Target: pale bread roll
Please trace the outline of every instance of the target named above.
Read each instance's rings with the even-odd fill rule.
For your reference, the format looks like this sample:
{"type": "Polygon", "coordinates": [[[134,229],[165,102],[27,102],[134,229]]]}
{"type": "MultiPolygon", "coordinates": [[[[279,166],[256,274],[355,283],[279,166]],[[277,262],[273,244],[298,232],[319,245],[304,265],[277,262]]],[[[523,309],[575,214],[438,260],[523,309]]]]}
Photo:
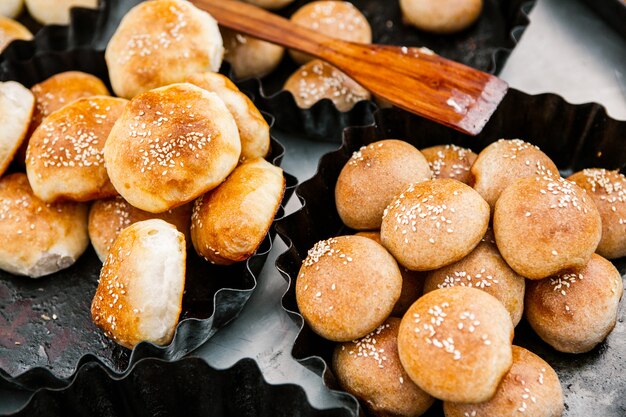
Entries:
{"type": "Polygon", "coordinates": [[[0,3],[0,16],[2,16],[13,19],[19,16],[23,8],[24,4],[24,0],[2,0],[0,3]]]}
{"type": "Polygon", "coordinates": [[[51,204],[43,202],[34,195],[25,174],[17,173],[0,178],[0,234],[4,242],[0,245],[0,269],[15,274],[36,278],[54,273],[72,266],[89,245],[87,230],[87,205],[73,203],[63,203],[51,204]]]}
{"type": "Polygon", "coordinates": [[[446,145],[440,145],[427,148],[420,150],[428,162],[433,175],[433,179],[442,178],[448,178],[455,179],[468,185],[472,186],[474,182],[473,176],[470,171],[478,155],[469,149],[450,144],[446,145]]]}
{"type": "Polygon", "coordinates": [[[45,25],[52,24],[65,25],[70,22],[70,10],[75,7],[94,8],[98,7],[98,0],[27,0],[25,1],[29,14],[36,20],[45,25]]]}
{"type": "Polygon", "coordinates": [[[483,5],[483,0],[400,0],[400,5],[404,20],[409,24],[414,26],[419,29],[429,32],[443,34],[447,34],[460,31],[472,25],[479,18],[483,5]]]}
{"type": "Polygon", "coordinates": [[[124,347],[131,349],[140,342],[147,341],[160,345],[166,345],[172,340],[182,308],[182,300],[185,283],[186,259],[186,247],[184,235],[176,230],[174,226],[158,219],[153,219],[136,223],[123,230],[114,243],[101,269],[99,284],[93,299],[91,310],[93,322],[102,329],[108,337],[124,347]]]}
{"type": "Polygon", "coordinates": [[[225,52],[224,60],[230,64],[235,75],[238,79],[245,79],[255,77],[260,78],[266,76],[277,68],[281,61],[284,55],[284,48],[280,46],[243,34],[233,31],[224,27],[219,27],[223,37],[225,52]]]}
{"type": "Polygon", "coordinates": [[[182,0],[153,0],[141,3],[130,10],[125,16],[107,46],[105,56],[113,89],[116,95],[129,99],[151,89],[183,81],[190,74],[208,71],[218,71],[222,62],[224,51],[222,38],[216,21],[207,13],[197,8],[190,2],[182,0]]]}
{"type": "Polygon", "coordinates": [[[30,31],[20,23],[10,18],[6,17],[0,16],[0,52],[2,52],[12,41],[17,40],[29,40],[33,38],[33,37],[30,31]]]}
{"type": "Polygon", "coordinates": [[[27,88],[16,82],[10,81],[8,82],[0,83],[0,125],[2,128],[0,131],[0,176],[2,176],[8,167],[22,143],[26,135],[33,113],[35,100],[33,95],[27,88]]]}

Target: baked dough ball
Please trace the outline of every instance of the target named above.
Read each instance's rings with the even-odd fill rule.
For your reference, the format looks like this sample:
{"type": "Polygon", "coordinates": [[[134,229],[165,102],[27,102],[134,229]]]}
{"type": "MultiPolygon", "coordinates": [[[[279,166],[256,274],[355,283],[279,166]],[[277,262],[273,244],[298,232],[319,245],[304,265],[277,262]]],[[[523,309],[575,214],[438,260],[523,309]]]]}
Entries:
{"type": "Polygon", "coordinates": [[[190,2],[182,0],[154,0],[141,3],[130,10],[123,19],[107,46],[105,56],[113,89],[116,95],[129,99],[138,94],[154,88],[183,81],[190,74],[208,71],[218,71],[222,62],[224,51],[222,38],[217,23],[211,15],[197,8],[190,2]]]}
{"type": "Polygon", "coordinates": [[[280,46],[243,34],[239,33],[223,27],[219,27],[224,41],[225,53],[224,60],[229,62],[235,75],[239,79],[243,79],[256,77],[259,78],[266,76],[277,68],[281,61],[284,55],[284,48],[280,46]]]}
{"type": "Polygon", "coordinates": [[[292,3],[295,0],[242,0],[248,3],[267,9],[278,9],[286,6],[292,3]]]}
{"type": "Polygon", "coordinates": [[[260,112],[251,100],[234,85],[228,78],[221,74],[208,72],[209,73],[195,74],[187,77],[186,81],[210,92],[217,94],[224,103],[234,118],[238,128],[241,142],[241,161],[248,159],[263,158],[268,154],[270,146],[270,130],[269,126],[260,112]]]}
{"type": "Polygon", "coordinates": [[[433,179],[442,178],[448,178],[455,179],[468,185],[472,186],[474,181],[470,169],[478,156],[469,149],[460,147],[452,144],[446,145],[439,145],[420,150],[427,160],[433,174],[433,179]]]}
{"type": "MultiPolygon", "coordinates": [[[[402,278],[402,287],[400,296],[393,309],[391,315],[397,317],[402,317],[408,309],[423,293],[425,278],[425,274],[421,272],[408,270],[407,268],[399,265],[402,278]]],[[[369,238],[382,245],[379,231],[370,231],[366,232],[359,232],[354,235],[369,238]]]]}
{"type": "Polygon", "coordinates": [[[411,184],[429,180],[432,174],[427,162],[421,152],[408,143],[398,140],[389,139],[372,143],[359,149],[344,166],[338,178],[335,188],[335,195],[337,211],[342,220],[349,228],[364,230],[380,228],[384,210],[395,198],[411,184]]]}
{"type": "MultiPolygon", "coordinates": [[[[315,1],[305,4],[291,16],[291,21],[296,24],[300,25],[327,36],[346,41],[368,44],[372,43],[372,30],[365,16],[351,3],[346,1],[323,0],[321,1],[315,1]]],[[[297,51],[289,50],[291,57],[299,64],[304,64],[315,58],[311,56],[297,51]]]]}
{"type": "Polygon", "coordinates": [[[345,112],[350,110],[357,102],[371,99],[371,94],[357,83],[342,72],[334,67],[320,60],[313,60],[304,65],[288,78],[284,86],[284,90],[291,92],[298,106],[305,109],[309,108],[322,99],[330,99],[339,111],[345,112]]]}
{"type": "Polygon", "coordinates": [[[87,230],[87,206],[75,203],[63,203],[51,204],[43,202],[33,194],[25,174],[17,173],[0,178],[0,235],[4,241],[0,248],[0,269],[14,274],[37,278],[72,266],[89,245],[87,230]]]}
{"type": "Polygon", "coordinates": [[[460,31],[472,25],[479,18],[483,5],[483,0],[400,0],[400,5],[404,19],[407,23],[425,31],[442,34],[447,34],[460,31]]]}
{"type": "Polygon", "coordinates": [[[157,214],[150,213],[133,207],[121,197],[117,197],[95,201],[92,205],[89,214],[88,231],[91,242],[100,260],[104,262],[115,240],[123,229],[137,222],[152,219],[160,219],[175,226],[185,237],[186,244],[191,245],[190,232],[191,215],[193,206],[191,203],[157,214]]]}
{"type": "Polygon", "coordinates": [[[612,263],[598,255],[594,254],[588,264],[582,268],[572,269],[553,277],[544,280],[528,282],[525,311],[527,320],[535,331],[544,341],[560,351],[570,353],[581,353],[589,351],[602,342],[615,326],[618,305],[623,293],[623,285],[621,275],[612,263]]]}
{"type": "Polygon", "coordinates": [[[109,180],[104,163],[103,149],[108,136],[115,122],[126,106],[128,100],[104,96],[96,96],[88,98],[80,98],[48,116],[32,135],[29,142],[26,159],[26,169],[29,180],[35,194],[44,201],[52,202],[60,200],[86,201],[114,196],[118,193],[109,180]]]}
{"type": "Polygon", "coordinates": [[[444,402],[444,412],[446,417],[489,416],[509,416],[522,415],[528,417],[561,417],[564,410],[564,405],[562,389],[557,374],[550,365],[538,356],[527,350],[517,346],[512,346],[513,365],[500,384],[493,398],[485,402],[476,404],[467,404],[444,402]]]}
{"type": "Polygon", "coordinates": [[[36,20],[45,25],[52,24],[67,25],[70,21],[70,10],[75,7],[93,8],[97,8],[98,4],[98,0],[25,0],[26,6],[30,15],[36,20]]]}
{"type": "Polygon", "coordinates": [[[0,16],[2,16],[13,19],[19,16],[23,8],[24,0],[2,0],[0,3],[0,16]]]}
{"type": "Polygon", "coordinates": [[[478,289],[461,286],[436,290],[426,294],[416,301],[407,312],[402,320],[398,338],[398,350],[403,367],[411,378],[418,386],[431,395],[445,401],[472,403],[486,401],[493,396],[501,380],[511,366],[512,362],[511,342],[513,338],[513,326],[508,313],[501,303],[494,297],[478,289]]]}
{"type": "Polygon", "coordinates": [[[471,168],[471,172],[475,179],[474,188],[493,208],[502,191],[516,179],[531,176],[546,172],[559,177],[558,167],[536,146],[518,139],[509,140],[501,139],[487,146],[478,156],[471,168]]]}
{"type": "Polygon", "coordinates": [[[282,169],[260,158],[249,160],[238,166],[220,186],[196,200],[193,209],[191,231],[192,241],[198,254],[214,264],[227,265],[247,259],[256,251],[263,241],[281,204],[286,184],[282,169]]]}
{"type": "Polygon", "coordinates": [[[2,128],[0,131],[0,176],[2,176],[8,167],[23,141],[27,132],[33,112],[35,100],[33,95],[27,88],[16,82],[10,81],[5,83],[0,82],[0,125],[2,128]]]}
{"type": "Polygon", "coordinates": [[[603,169],[596,168],[594,169],[586,169],[572,175],[568,179],[584,189],[594,202],[600,214],[602,221],[602,236],[596,252],[605,258],[614,259],[626,256],[626,177],[617,171],[610,171],[603,169]]]}
{"type": "Polygon", "coordinates": [[[100,275],[99,284],[91,305],[91,312],[94,323],[102,329],[108,337],[124,347],[131,349],[141,341],[147,341],[160,345],[168,344],[172,340],[182,308],[182,300],[185,283],[186,261],[186,247],[184,235],[177,231],[176,227],[160,219],[152,219],[136,223],[123,230],[115,241],[103,265],[100,275]]]}
{"type": "Polygon", "coordinates": [[[364,336],[373,331],[388,318],[400,295],[402,283],[402,277],[396,261],[382,246],[368,238],[357,236],[341,236],[318,242],[310,250],[300,269],[296,283],[296,298],[299,310],[304,319],[315,332],[327,339],[340,342],[353,340],[364,336]]]}
{"type": "Polygon", "coordinates": [[[236,166],[240,156],[241,144],[236,123],[224,103],[217,95],[190,84],[185,83],[171,85],[140,94],[130,101],[115,124],[104,146],[104,157],[111,182],[126,201],[137,208],[154,213],[160,213],[191,201],[220,184],[236,166]]]}
{"type": "Polygon", "coordinates": [[[493,224],[497,246],[506,262],[519,274],[530,279],[542,279],[569,268],[582,267],[588,262],[595,251],[600,240],[602,228],[600,215],[591,198],[578,186],[564,179],[547,174],[517,179],[503,191],[495,206],[493,224]]]}
{"type": "Polygon", "coordinates": [[[12,41],[17,40],[29,40],[34,37],[28,29],[18,22],[10,18],[0,16],[0,52],[2,52],[12,41]]]}
{"type": "Polygon", "coordinates": [[[448,265],[461,259],[471,252],[480,242],[486,231],[489,223],[489,206],[472,188],[458,181],[450,179],[437,179],[410,185],[403,193],[385,209],[381,229],[381,236],[383,244],[394,256],[400,264],[411,270],[424,271],[436,269],[448,265]]]}
{"type": "Polygon", "coordinates": [[[337,345],[334,351],[332,366],[334,373],[343,389],[347,391],[363,401],[373,416],[380,416],[411,417],[423,415],[433,403],[434,399],[413,383],[402,366],[398,354],[397,341],[400,318],[390,318],[371,333],[360,339],[337,345]]]}
{"type": "Polygon", "coordinates": [[[424,292],[430,292],[440,288],[445,288],[457,286],[472,287],[485,291],[499,300],[509,312],[514,326],[518,324],[522,317],[524,306],[525,279],[510,268],[501,256],[494,241],[488,232],[486,236],[471,253],[459,261],[447,266],[428,273],[425,280],[424,292]]]}

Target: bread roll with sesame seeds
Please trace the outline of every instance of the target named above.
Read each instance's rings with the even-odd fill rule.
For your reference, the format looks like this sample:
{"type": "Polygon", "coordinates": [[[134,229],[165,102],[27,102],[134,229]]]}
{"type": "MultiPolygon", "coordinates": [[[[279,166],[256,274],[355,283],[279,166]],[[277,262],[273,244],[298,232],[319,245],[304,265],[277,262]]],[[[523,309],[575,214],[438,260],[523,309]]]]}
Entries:
{"type": "Polygon", "coordinates": [[[434,270],[458,261],[471,252],[480,242],[487,230],[489,222],[489,206],[471,187],[452,179],[435,179],[411,185],[396,198],[385,210],[381,227],[381,237],[383,244],[394,256],[400,264],[411,270],[422,271],[434,270]]]}
{"type": "Polygon", "coordinates": [[[551,366],[538,356],[527,350],[517,346],[512,346],[513,365],[500,384],[493,398],[485,402],[474,404],[468,404],[444,402],[444,412],[446,417],[493,417],[522,415],[528,417],[560,417],[564,410],[563,392],[557,374],[551,366]]]}
{"type": "Polygon", "coordinates": [[[284,86],[284,90],[291,92],[298,106],[307,110],[319,101],[325,99],[330,99],[339,111],[346,112],[353,108],[355,104],[361,101],[371,99],[371,94],[357,83],[342,72],[334,67],[320,60],[314,60],[304,65],[288,78],[284,86]]]}
{"type": "Polygon", "coordinates": [[[414,417],[424,414],[434,402],[434,398],[429,395],[412,382],[403,367],[398,356],[397,339],[401,319],[395,318],[389,318],[385,323],[363,338],[339,344],[335,348],[332,361],[332,368],[342,388],[363,401],[370,412],[374,416],[414,417]]]}
{"type": "Polygon", "coordinates": [[[0,52],[2,52],[12,41],[17,40],[29,40],[33,38],[32,33],[24,26],[20,23],[10,18],[6,17],[0,16],[0,52]]]}
{"type": "Polygon", "coordinates": [[[428,273],[425,278],[424,289],[425,293],[433,291],[439,288],[444,288],[458,286],[473,287],[489,293],[501,302],[510,314],[514,327],[518,324],[522,317],[524,306],[525,278],[514,272],[503,259],[498,250],[490,230],[476,248],[469,254],[459,261],[447,266],[428,273]]]}
{"type": "Polygon", "coordinates": [[[104,262],[110,250],[111,246],[121,231],[134,223],[150,219],[161,219],[175,226],[179,232],[183,233],[188,246],[191,245],[190,228],[192,209],[193,205],[191,203],[157,214],[149,213],[134,207],[119,196],[112,198],[95,201],[90,208],[88,227],[89,236],[92,244],[100,260],[104,262]]]}
{"type": "Polygon", "coordinates": [[[236,123],[223,101],[216,94],[184,82],[141,93],[130,101],[115,124],[105,144],[104,155],[107,170],[112,183],[121,196],[133,206],[152,213],[160,213],[189,202],[219,185],[237,165],[241,151],[241,143],[236,123]]]}
{"type": "Polygon", "coordinates": [[[582,267],[588,262],[598,246],[602,231],[601,218],[593,201],[580,187],[560,177],[545,173],[516,180],[503,191],[495,206],[493,221],[493,227],[498,249],[509,266],[519,274],[530,279],[542,279],[570,268],[582,267]]]}
{"type": "Polygon", "coordinates": [[[591,259],[584,267],[567,270],[560,274],[543,280],[528,282],[525,301],[525,315],[530,325],[543,340],[559,351],[569,353],[583,353],[591,350],[606,338],[616,324],[618,305],[623,293],[623,284],[621,275],[612,263],[594,253],[591,259]]]}
{"type": "Polygon", "coordinates": [[[194,74],[188,77],[185,81],[216,94],[222,99],[234,118],[238,128],[241,141],[241,161],[248,159],[263,158],[268,154],[270,146],[270,129],[268,124],[260,112],[251,100],[234,85],[228,78],[221,74],[208,72],[209,73],[194,74]]]}
{"type": "Polygon", "coordinates": [[[427,162],[421,152],[407,142],[392,139],[388,139],[372,143],[357,150],[344,166],[338,178],[335,188],[335,196],[337,211],[344,224],[351,228],[359,230],[378,229],[381,225],[384,210],[394,199],[398,195],[412,183],[416,183],[430,179],[432,174],[427,162]]]}
{"type": "Polygon", "coordinates": [[[309,251],[300,269],[296,283],[296,299],[299,310],[307,324],[317,333],[327,339],[340,342],[350,341],[364,336],[373,331],[388,318],[401,293],[402,277],[396,261],[383,247],[371,239],[359,236],[341,236],[318,242],[309,251]]]}
{"type": "Polygon", "coordinates": [[[51,202],[65,200],[86,201],[118,195],[110,181],[104,163],[103,149],[111,129],[127,104],[127,100],[104,96],[96,96],[77,100],[49,115],[31,136],[26,155],[26,171],[31,185],[35,194],[44,201],[51,202]]]}
{"type": "Polygon", "coordinates": [[[19,16],[22,11],[24,4],[24,0],[3,0],[0,4],[0,15],[9,18],[14,19],[19,16]]]}
{"type": "Polygon", "coordinates": [[[75,7],[92,8],[96,8],[98,5],[98,0],[25,0],[26,6],[30,15],[36,20],[42,24],[46,25],[50,24],[67,25],[70,21],[70,10],[75,7]]]}
{"type": "Polygon", "coordinates": [[[240,33],[231,30],[224,27],[219,27],[224,41],[225,51],[224,60],[228,62],[231,66],[236,78],[241,79],[254,78],[261,78],[273,72],[278,66],[282,60],[285,51],[283,47],[240,33]]]}
{"type": "MultiPolygon", "coordinates": [[[[291,22],[328,36],[346,41],[368,44],[372,43],[372,30],[365,16],[351,3],[345,1],[324,0],[320,1],[315,1],[305,4],[296,11],[290,18],[291,22]]],[[[304,64],[314,59],[312,56],[291,49],[289,52],[293,60],[300,64],[304,64]]]]}
{"type": "Polygon", "coordinates": [[[518,139],[501,139],[486,147],[478,156],[471,168],[471,173],[475,179],[473,187],[493,208],[502,191],[516,179],[535,175],[539,172],[547,172],[559,177],[558,167],[536,146],[518,139]]]}
{"type": "Polygon", "coordinates": [[[170,84],[181,82],[190,74],[209,71],[217,72],[221,65],[224,52],[223,41],[217,23],[211,15],[197,8],[190,2],[182,0],[155,0],[143,2],[134,7],[125,15],[106,48],[105,56],[113,89],[116,95],[129,99],[145,91],[170,84]]]}
{"type": "Polygon", "coordinates": [[[0,235],[4,241],[0,248],[0,269],[13,274],[36,278],[54,273],[72,266],[89,245],[87,230],[87,205],[73,203],[45,203],[34,195],[25,174],[16,173],[0,178],[0,235]]]}
{"type": "Polygon", "coordinates": [[[433,175],[433,179],[442,178],[448,178],[455,179],[468,185],[472,186],[474,181],[473,176],[470,171],[470,169],[478,156],[469,149],[460,147],[452,144],[446,145],[439,145],[420,150],[428,162],[433,175]]]}
{"type": "Polygon", "coordinates": [[[581,171],[572,175],[568,179],[584,189],[594,202],[600,214],[602,221],[602,236],[596,252],[607,259],[614,259],[626,256],[626,177],[617,171],[610,171],[598,168],[594,168],[581,171]]]}
{"type": "Polygon", "coordinates": [[[33,112],[35,100],[33,95],[27,88],[16,82],[10,81],[5,83],[0,82],[0,126],[2,126],[0,133],[0,176],[2,176],[10,164],[23,141],[27,132],[33,112]]]}
{"type": "Polygon", "coordinates": [[[286,6],[292,3],[295,0],[242,0],[262,8],[273,10],[271,9],[278,9],[286,6]]]}
{"type": "Polygon", "coordinates": [[[142,341],[146,341],[161,345],[171,343],[182,308],[182,300],[185,283],[186,259],[186,247],[184,235],[172,225],[160,219],[151,219],[135,223],[123,230],[113,244],[101,270],[99,284],[91,304],[91,312],[94,323],[104,331],[106,335],[120,345],[130,349],[142,341]]]}
{"type": "Polygon", "coordinates": [[[461,31],[472,25],[479,17],[481,13],[483,5],[483,0],[400,0],[400,5],[404,21],[409,24],[421,30],[439,34],[448,34],[461,31]]]}
{"type": "Polygon", "coordinates": [[[400,359],[406,372],[419,387],[434,397],[445,401],[469,403],[473,403],[485,401],[493,397],[500,382],[512,365],[512,352],[513,326],[508,312],[496,298],[485,292],[472,288],[460,286],[435,290],[424,295],[413,304],[402,319],[398,337],[398,350],[400,359]]]}

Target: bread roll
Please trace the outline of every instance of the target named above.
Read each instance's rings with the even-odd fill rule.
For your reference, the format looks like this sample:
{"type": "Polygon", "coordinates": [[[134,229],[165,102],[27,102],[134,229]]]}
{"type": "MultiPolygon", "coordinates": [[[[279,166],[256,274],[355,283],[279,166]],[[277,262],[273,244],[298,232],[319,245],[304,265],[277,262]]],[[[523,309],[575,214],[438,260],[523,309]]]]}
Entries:
{"type": "Polygon", "coordinates": [[[0,176],[2,176],[10,164],[26,135],[33,112],[35,99],[32,93],[22,85],[16,82],[10,81],[5,83],[0,82],[0,125],[2,128],[0,131],[0,176]]]}
{"type": "Polygon", "coordinates": [[[622,277],[612,263],[598,255],[594,254],[588,264],[581,268],[572,269],[553,277],[544,280],[529,282],[527,288],[525,314],[531,326],[544,341],[560,351],[570,353],[581,353],[589,351],[606,338],[616,324],[617,308],[623,293],[622,277]]]}
{"type": "Polygon", "coordinates": [[[280,206],[286,185],[282,169],[260,158],[249,160],[238,166],[220,186],[196,200],[193,209],[191,235],[194,246],[198,254],[214,264],[227,265],[247,259],[256,251],[263,241],[280,206]]]}
{"type": "Polygon", "coordinates": [[[110,179],[118,192],[133,206],[152,213],[160,213],[191,201],[220,184],[236,166],[240,156],[241,144],[236,123],[224,103],[217,95],[190,84],[185,83],[171,85],[140,94],[130,101],[114,126],[105,144],[104,157],[110,179]]]}
{"type": "Polygon", "coordinates": [[[6,17],[0,16],[0,52],[2,52],[12,41],[17,40],[29,40],[33,38],[32,34],[28,29],[18,22],[10,18],[6,17]]]}
{"type": "Polygon", "coordinates": [[[263,158],[268,154],[270,146],[270,130],[269,126],[260,112],[251,100],[243,93],[226,77],[220,74],[208,72],[209,73],[194,74],[188,77],[185,81],[211,92],[217,94],[224,103],[234,118],[238,128],[241,141],[241,161],[248,159],[263,158]]]}
{"type": "Polygon", "coordinates": [[[470,169],[478,156],[469,149],[464,148],[451,144],[446,145],[439,145],[420,150],[428,162],[433,175],[433,179],[442,178],[448,178],[455,179],[468,185],[472,186],[474,181],[473,176],[470,171],[470,169]]]}
{"type": "Polygon", "coordinates": [[[626,177],[617,171],[611,171],[598,168],[594,169],[586,169],[571,176],[567,179],[584,189],[594,202],[600,214],[602,221],[602,236],[596,252],[607,259],[614,259],[626,256],[626,177]]]}
{"type": "Polygon", "coordinates": [[[527,350],[517,346],[513,346],[513,365],[498,387],[495,396],[488,401],[476,404],[467,404],[444,402],[445,417],[490,416],[511,416],[522,415],[528,417],[560,417],[564,410],[564,405],[562,389],[557,375],[550,365],[538,356],[527,350]]]}
{"type": "Polygon", "coordinates": [[[485,234],[489,221],[489,206],[472,188],[458,181],[450,179],[438,179],[412,184],[393,201],[385,210],[381,227],[381,237],[383,244],[394,256],[400,264],[411,270],[424,271],[437,269],[455,262],[463,258],[475,248],[485,234]]]}
{"type": "MultiPolygon", "coordinates": [[[[354,42],[368,44],[372,42],[372,30],[365,16],[351,3],[346,1],[323,0],[321,1],[315,1],[305,4],[296,11],[291,17],[292,22],[333,38],[354,42]]],[[[314,59],[311,56],[297,51],[289,50],[291,57],[299,64],[304,64],[314,59]]]]}
{"type": "Polygon", "coordinates": [[[335,347],[332,363],[332,368],[342,388],[354,395],[363,402],[373,416],[383,416],[408,417],[419,416],[426,412],[434,402],[433,398],[413,383],[403,368],[398,355],[397,341],[400,318],[390,318],[371,333],[360,339],[340,344],[335,347]]]}
{"type": "Polygon", "coordinates": [[[398,339],[399,357],[406,372],[417,385],[431,395],[444,401],[473,403],[485,401],[493,397],[500,382],[511,366],[512,362],[511,342],[513,338],[513,326],[508,313],[501,303],[494,297],[482,291],[467,287],[452,287],[429,292],[416,301],[407,312],[401,322],[398,339]]]}
{"type": "Polygon", "coordinates": [[[33,18],[42,24],[47,25],[51,24],[66,25],[70,22],[70,10],[75,7],[92,8],[97,8],[98,4],[98,0],[26,0],[25,2],[29,13],[33,18]]]}
{"type": "Polygon", "coordinates": [[[130,99],[138,94],[154,88],[183,81],[187,76],[195,73],[209,71],[218,71],[222,62],[224,51],[222,38],[216,21],[207,13],[197,8],[190,2],[182,0],[154,0],[141,3],[130,10],[123,19],[107,46],[105,56],[113,89],[118,96],[130,99]]]}
{"type": "Polygon", "coordinates": [[[315,332],[327,339],[341,342],[353,340],[364,336],[373,331],[388,318],[400,295],[402,283],[402,278],[396,262],[390,254],[380,245],[368,238],[357,236],[342,236],[318,242],[310,250],[300,269],[296,283],[296,298],[299,310],[304,319],[315,332]]]}
{"type": "Polygon", "coordinates": [[[429,32],[441,34],[448,34],[461,31],[472,25],[479,18],[483,5],[483,0],[400,0],[400,5],[405,22],[419,29],[429,32]]]}
{"type": "Polygon", "coordinates": [[[104,163],[103,149],[108,136],[115,122],[126,106],[128,100],[104,96],[95,96],[77,100],[49,115],[31,136],[27,150],[26,169],[29,180],[35,194],[44,201],[51,202],[63,200],[86,201],[115,196],[117,193],[110,181],[104,163]]]}
{"type": "Polygon", "coordinates": [[[296,102],[299,107],[307,109],[322,99],[330,99],[339,111],[345,112],[350,110],[357,102],[371,99],[371,94],[357,83],[342,72],[334,67],[320,60],[313,60],[304,65],[288,78],[283,88],[292,93],[296,102]]]}
{"type": "Polygon", "coordinates": [[[516,180],[503,191],[495,206],[493,221],[494,231],[498,249],[511,268],[524,277],[531,279],[542,279],[570,268],[582,267],[588,262],[596,249],[601,236],[601,218],[591,198],[578,186],[564,179],[547,174],[541,174],[516,180]]]}
{"type": "Polygon", "coordinates": [[[286,6],[292,3],[295,0],[242,0],[244,1],[263,8],[272,10],[273,9],[278,9],[286,6]]]}
{"type": "Polygon", "coordinates": [[[124,347],[131,349],[141,341],[147,341],[160,345],[166,345],[172,340],[182,308],[182,300],[185,282],[186,258],[186,248],[184,236],[173,226],[157,218],[136,223],[123,230],[115,241],[101,271],[99,283],[91,307],[91,312],[94,323],[102,329],[108,337],[124,347]]]}
{"type": "Polygon", "coordinates": [[[71,203],[63,203],[51,204],[43,202],[34,195],[25,174],[17,173],[3,177],[0,181],[0,234],[4,242],[0,247],[0,268],[10,273],[36,278],[54,273],[72,266],[89,245],[87,230],[87,207],[81,204],[71,203]]]}
{"type": "Polygon", "coordinates": [[[430,179],[432,174],[424,157],[417,149],[408,143],[398,140],[389,139],[372,143],[359,149],[344,166],[338,178],[335,188],[335,196],[337,211],[342,220],[348,227],[361,230],[376,229],[380,228],[384,210],[394,199],[412,183],[416,183],[430,179]]]}
{"type": "Polygon", "coordinates": [[[22,11],[24,3],[24,0],[2,0],[0,3],[0,15],[9,18],[14,19],[18,17],[22,11]]]}
{"type": "Polygon", "coordinates": [[[239,79],[245,79],[255,77],[260,78],[269,74],[277,68],[281,61],[284,55],[284,47],[267,42],[230,30],[224,27],[219,27],[224,41],[225,53],[224,59],[230,64],[235,75],[239,79]]]}
{"type": "Polygon", "coordinates": [[[159,214],[155,214],[143,211],[132,206],[121,197],[117,196],[113,198],[95,201],[92,205],[89,214],[88,232],[91,242],[100,260],[104,262],[114,241],[123,229],[137,222],[152,219],[161,219],[175,226],[185,237],[186,244],[191,245],[190,232],[191,214],[193,205],[190,203],[159,214]]]}

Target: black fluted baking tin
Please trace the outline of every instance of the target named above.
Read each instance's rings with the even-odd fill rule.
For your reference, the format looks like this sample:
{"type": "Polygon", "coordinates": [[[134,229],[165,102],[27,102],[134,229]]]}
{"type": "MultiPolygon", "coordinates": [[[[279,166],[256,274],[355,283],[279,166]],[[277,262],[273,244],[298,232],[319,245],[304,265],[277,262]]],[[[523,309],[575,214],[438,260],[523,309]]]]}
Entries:
{"type": "Polygon", "coordinates": [[[619,33],[626,38],[626,0],[585,0],[588,6],[592,9],[607,22],[619,33]]]}
{"type": "MultiPolygon", "coordinates": [[[[322,157],[316,175],[296,188],[296,193],[303,206],[300,210],[277,222],[277,232],[290,248],[277,259],[276,266],[290,283],[282,305],[302,328],[291,354],[324,378],[331,388],[335,388],[329,366],[334,344],[319,337],[305,324],[297,309],[294,284],[302,261],[311,247],[318,241],[347,232],[335,209],[334,190],[339,173],[354,151],[369,143],[386,138],[406,140],[420,149],[434,145],[452,143],[479,151],[498,138],[521,138],[541,147],[566,175],[587,167],[619,168],[626,163],[626,122],[619,122],[608,117],[603,107],[597,104],[571,105],[559,96],[551,94],[530,95],[511,89],[481,134],[476,137],[471,137],[397,109],[380,110],[375,115],[376,122],[369,126],[344,129],[343,144],[341,148],[322,157]]],[[[565,416],[600,415],[604,417],[623,417],[626,413],[626,357],[626,307],[621,303],[617,326],[608,338],[591,352],[578,355],[559,353],[536,336],[524,320],[517,328],[514,343],[528,348],[548,361],[557,371],[564,391],[566,406],[565,416]]],[[[626,257],[614,262],[624,278],[626,274],[626,257]]],[[[429,416],[443,416],[439,403],[425,415],[429,416]]],[[[356,406],[352,411],[356,416],[360,410],[356,406]]]]}

